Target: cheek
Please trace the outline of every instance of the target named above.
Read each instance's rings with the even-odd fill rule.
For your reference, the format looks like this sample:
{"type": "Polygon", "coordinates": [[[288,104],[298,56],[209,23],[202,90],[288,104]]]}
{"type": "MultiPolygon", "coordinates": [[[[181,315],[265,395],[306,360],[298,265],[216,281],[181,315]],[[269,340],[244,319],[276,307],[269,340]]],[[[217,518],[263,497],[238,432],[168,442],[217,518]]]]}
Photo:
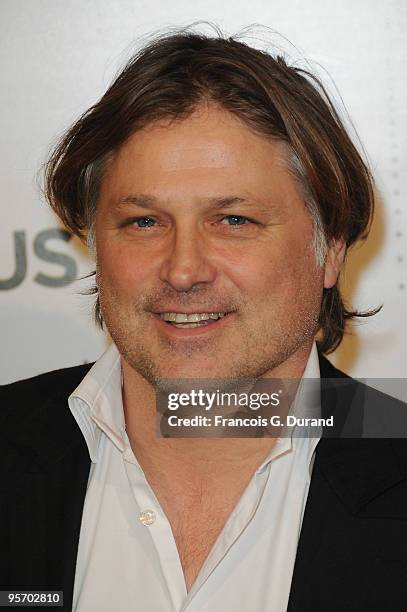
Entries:
{"type": "Polygon", "coordinates": [[[139,252],[136,255],[131,249],[118,246],[108,245],[104,245],[97,249],[97,276],[103,284],[115,288],[123,295],[127,293],[134,296],[137,290],[139,291],[148,279],[152,277],[151,264],[151,258],[148,262],[139,252]]]}
{"type": "Polygon", "coordinates": [[[225,264],[224,269],[227,275],[244,295],[270,295],[276,298],[283,294],[287,297],[291,294],[295,296],[304,290],[310,291],[321,285],[323,277],[323,271],[317,266],[312,245],[306,244],[294,240],[289,242],[270,243],[261,248],[254,249],[240,254],[238,258],[229,259],[225,264]]]}

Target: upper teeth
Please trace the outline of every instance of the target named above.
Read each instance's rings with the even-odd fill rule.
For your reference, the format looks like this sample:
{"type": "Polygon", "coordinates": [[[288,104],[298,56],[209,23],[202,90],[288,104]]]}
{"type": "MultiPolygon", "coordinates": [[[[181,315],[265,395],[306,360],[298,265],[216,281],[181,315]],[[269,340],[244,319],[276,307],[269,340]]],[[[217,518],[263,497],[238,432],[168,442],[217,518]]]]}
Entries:
{"type": "Polygon", "coordinates": [[[225,312],[197,313],[188,314],[184,313],[177,313],[170,312],[166,313],[161,313],[160,317],[164,320],[179,323],[190,323],[198,322],[204,320],[215,319],[222,318],[226,314],[225,312]]]}

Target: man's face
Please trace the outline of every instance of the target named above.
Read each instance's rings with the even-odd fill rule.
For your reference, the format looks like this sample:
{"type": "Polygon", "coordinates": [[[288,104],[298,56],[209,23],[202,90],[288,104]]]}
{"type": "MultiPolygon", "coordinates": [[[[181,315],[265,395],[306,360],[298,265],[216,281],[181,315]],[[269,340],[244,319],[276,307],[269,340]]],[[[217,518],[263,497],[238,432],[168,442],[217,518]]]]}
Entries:
{"type": "Polygon", "coordinates": [[[156,123],[134,134],[116,154],[108,166],[102,185],[96,220],[97,276],[102,314],[108,329],[125,361],[151,383],[160,378],[258,377],[281,371],[290,376],[288,365],[302,362],[308,353],[315,333],[324,282],[324,269],[317,266],[313,249],[313,224],[302,199],[299,186],[285,167],[283,146],[256,135],[234,116],[214,106],[205,106],[183,121],[156,123]],[[204,320],[211,313],[221,313],[221,318],[204,320]],[[186,314],[190,315],[188,324],[181,322],[186,314]]]}

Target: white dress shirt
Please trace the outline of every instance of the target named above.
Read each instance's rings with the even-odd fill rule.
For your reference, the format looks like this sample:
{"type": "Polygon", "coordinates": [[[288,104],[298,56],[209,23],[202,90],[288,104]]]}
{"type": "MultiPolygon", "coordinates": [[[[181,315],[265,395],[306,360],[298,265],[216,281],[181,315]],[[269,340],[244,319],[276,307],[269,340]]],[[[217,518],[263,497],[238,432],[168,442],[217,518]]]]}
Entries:
{"type": "MultiPolygon", "coordinates": [[[[122,382],[120,355],[113,344],[95,364],[69,398],[69,406],[85,438],[92,463],[82,518],[74,587],[73,610],[77,612],[253,612],[285,612],[287,607],[298,542],[318,437],[286,437],[278,440],[267,458],[256,471],[220,534],[189,592],[187,592],[180,560],[170,524],[132,451],[125,429],[121,390],[122,382]]],[[[318,355],[314,344],[303,378],[319,378],[318,355]]],[[[307,406],[308,415],[320,416],[319,395],[313,406],[307,406]]]]}

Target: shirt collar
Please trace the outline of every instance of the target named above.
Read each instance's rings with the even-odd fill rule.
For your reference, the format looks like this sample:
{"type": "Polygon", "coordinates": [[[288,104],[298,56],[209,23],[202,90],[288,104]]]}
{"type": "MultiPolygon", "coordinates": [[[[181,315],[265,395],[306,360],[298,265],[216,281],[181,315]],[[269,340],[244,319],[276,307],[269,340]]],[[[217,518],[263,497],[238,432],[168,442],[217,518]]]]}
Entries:
{"type": "Polygon", "coordinates": [[[292,413],[299,417],[318,418],[321,416],[320,394],[320,373],[318,352],[315,341],[314,342],[295,398],[292,413]]]}
{"type": "MultiPolygon", "coordinates": [[[[95,363],[68,399],[70,409],[81,430],[87,444],[92,463],[97,461],[99,444],[102,431],[108,436],[121,452],[125,452],[126,444],[125,424],[122,397],[122,375],[120,355],[116,346],[112,343],[104,353],[95,363]]],[[[303,382],[309,379],[320,379],[319,363],[317,349],[314,342],[309,356],[295,401],[293,412],[298,415],[316,418],[320,416],[320,405],[319,386],[303,382]]],[[[267,458],[259,468],[259,471],[267,463],[281,454],[291,450],[297,439],[293,431],[290,437],[280,439],[280,443],[275,445],[267,458]]]]}
{"type": "Polygon", "coordinates": [[[125,427],[124,414],[122,400],[122,379],[120,355],[115,345],[111,344],[101,357],[97,360],[78,386],[68,398],[68,403],[71,411],[81,430],[87,444],[91,461],[96,463],[101,433],[103,431],[122,452],[125,447],[124,437],[125,427]]]}
{"type": "MultiPolygon", "coordinates": [[[[311,349],[305,369],[296,394],[290,414],[294,414],[298,417],[317,418],[321,417],[320,390],[320,373],[318,353],[316,343],[314,342],[311,349]]],[[[305,444],[307,448],[307,458],[310,474],[312,470],[314,452],[320,437],[308,437],[304,431],[299,431],[297,425],[286,429],[285,436],[277,439],[270,453],[259,467],[256,473],[262,471],[272,460],[305,444]]],[[[322,428],[319,433],[322,434],[322,428]]]]}

